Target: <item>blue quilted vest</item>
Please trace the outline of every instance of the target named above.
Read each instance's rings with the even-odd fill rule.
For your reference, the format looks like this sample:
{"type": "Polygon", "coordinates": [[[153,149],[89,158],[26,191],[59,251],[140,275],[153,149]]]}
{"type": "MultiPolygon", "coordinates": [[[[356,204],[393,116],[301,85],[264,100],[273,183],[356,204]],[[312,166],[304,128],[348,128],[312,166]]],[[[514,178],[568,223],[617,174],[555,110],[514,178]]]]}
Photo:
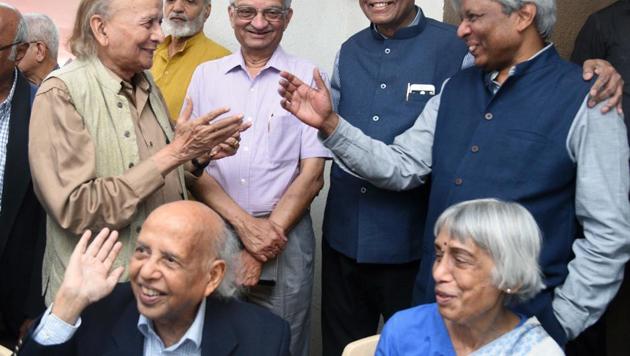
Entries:
{"type": "Polygon", "coordinates": [[[575,196],[576,166],[568,155],[566,143],[570,127],[590,88],[590,84],[582,80],[580,68],[561,59],[553,46],[531,60],[517,65],[514,73],[494,96],[489,89],[486,73],[474,67],[459,73],[448,82],[442,94],[433,147],[432,187],[423,244],[423,255],[414,298],[416,303],[421,304],[434,300],[434,285],[431,272],[434,255],[432,228],[438,217],[447,207],[462,201],[491,197],[521,203],[532,213],[543,233],[543,244],[540,260],[547,288],[532,300],[517,308],[528,315],[537,315],[542,324],[556,340],[563,342],[566,337],[552,313],[551,304],[554,288],[563,283],[567,275],[567,264],[573,258],[571,247],[575,238],[583,236],[575,216],[574,200],[575,196]]]}
{"type": "MultiPolygon", "coordinates": [[[[433,85],[437,93],[444,81],[459,70],[466,52],[463,42],[456,37],[454,27],[426,18],[422,14],[418,25],[401,29],[391,38],[385,39],[371,27],[357,33],[341,46],[339,62],[339,73],[341,84],[341,94],[338,111],[342,117],[371,137],[389,144],[397,136],[413,125],[431,95],[427,92],[407,95],[408,84],[424,84],[433,85]]],[[[404,192],[395,192],[381,189],[348,174],[333,164],[323,230],[323,237],[333,249],[362,263],[404,263],[420,259],[421,253],[421,239],[424,225],[428,195],[427,187],[404,192]]]]}

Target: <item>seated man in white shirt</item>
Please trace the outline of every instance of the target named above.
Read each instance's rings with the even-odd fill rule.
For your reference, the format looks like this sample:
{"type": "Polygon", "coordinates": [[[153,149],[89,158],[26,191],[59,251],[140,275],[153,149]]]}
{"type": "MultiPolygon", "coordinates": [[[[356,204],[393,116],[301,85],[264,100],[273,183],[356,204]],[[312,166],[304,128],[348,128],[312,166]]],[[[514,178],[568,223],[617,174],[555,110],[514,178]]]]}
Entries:
{"type": "Polygon", "coordinates": [[[123,271],[123,267],[110,269],[123,244],[116,241],[118,233],[104,229],[89,243],[91,232],[84,233],[73,252],[61,286],[54,300],[20,350],[19,355],[160,355],[164,353],[195,355],[289,355],[290,332],[286,322],[266,310],[230,298],[235,292],[233,259],[238,251],[236,239],[216,213],[203,204],[189,201],[181,201],[163,205],[151,213],[143,225],[129,267],[130,283],[116,284],[123,271]]]}

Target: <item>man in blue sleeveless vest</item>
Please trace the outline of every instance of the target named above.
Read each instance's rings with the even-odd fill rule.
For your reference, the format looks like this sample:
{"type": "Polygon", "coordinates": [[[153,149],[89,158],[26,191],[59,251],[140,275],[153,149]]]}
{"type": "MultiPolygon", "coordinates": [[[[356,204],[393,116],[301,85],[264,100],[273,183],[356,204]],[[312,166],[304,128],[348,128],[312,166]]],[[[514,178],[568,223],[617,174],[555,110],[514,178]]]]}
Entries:
{"type": "Polygon", "coordinates": [[[630,205],[627,199],[630,186],[626,129],[618,112],[602,113],[603,104],[595,108],[588,108],[589,83],[583,81],[579,68],[560,59],[553,45],[546,42],[555,22],[555,0],[514,1],[510,0],[464,0],[452,2],[463,18],[457,34],[464,39],[475,60],[475,67],[459,72],[445,84],[441,93],[430,100],[413,127],[396,137],[391,145],[370,138],[333,113],[323,82],[317,76],[317,89],[310,88],[287,72],[282,75],[287,79],[282,84],[283,106],[303,121],[320,129],[325,145],[332,150],[338,163],[379,187],[396,190],[410,189],[424,183],[426,174],[432,173],[432,184],[423,245],[422,263],[416,284],[418,301],[424,303],[434,299],[431,272],[433,257],[432,225],[441,212],[454,203],[482,197],[493,197],[520,202],[534,215],[544,234],[541,264],[548,287],[530,302],[516,307],[519,311],[538,317],[548,332],[561,344],[573,338],[599,318],[616,292],[623,277],[623,266],[629,257],[630,205]]]}
{"type": "MultiPolygon", "coordinates": [[[[381,314],[387,319],[395,312],[410,306],[413,287],[421,253],[421,236],[424,226],[428,196],[428,187],[419,187],[406,192],[396,192],[379,188],[342,170],[338,165],[333,164],[330,177],[330,186],[324,218],[322,252],[322,323],[323,355],[340,355],[345,345],[354,340],[376,333],[381,314]]],[[[345,119],[371,137],[389,144],[393,139],[411,126],[432,94],[439,91],[441,83],[461,69],[466,47],[455,37],[455,28],[426,17],[413,0],[398,0],[387,4],[360,0],[360,7],[371,22],[370,26],[349,38],[342,46],[336,58],[331,84],[335,107],[345,119]],[[431,90],[411,92],[411,86],[430,86],[431,90]]]]}

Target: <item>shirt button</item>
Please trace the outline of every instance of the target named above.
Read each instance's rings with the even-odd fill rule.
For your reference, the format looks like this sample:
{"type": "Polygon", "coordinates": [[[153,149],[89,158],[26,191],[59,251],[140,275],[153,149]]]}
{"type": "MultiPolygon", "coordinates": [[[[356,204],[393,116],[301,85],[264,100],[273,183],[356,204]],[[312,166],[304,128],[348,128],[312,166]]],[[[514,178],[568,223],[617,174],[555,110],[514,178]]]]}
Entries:
{"type": "Polygon", "coordinates": [[[484,117],[485,117],[486,120],[492,120],[493,118],[493,114],[491,113],[486,113],[484,117]]]}
{"type": "Polygon", "coordinates": [[[118,108],[122,108],[123,106],[122,102],[117,102],[117,106],[118,108]]]}
{"type": "Polygon", "coordinates": [[[480,152],[479,151],[480,149],[478,145],[474,145],[471,147],[471,151],[474,153],[480,152]]]}
{"type": "Polygon", "coordinates": [[[130,137],[130,132],[129,131],[125,131],[124,134],[125,137],[128,138],[130,137]]]}
{"type": "Polygon", "coordinates": [[[149,143],[149,147],[153,147],[153,143],[151,140],[149,143]]]}
{"type": "Polygon", "coordinates": [[[458,186],[462,185],[463,183],[463,179],[461,178],[456,178],[455,180],[455,184],[458,186]]]}
{"type": "Polygon", "coordinates": [[[251,89],[250,87],[250,92],[254,92],[255,90],[255,89],[253,86],[251,89]]]}
{"type": "Polygon", "coordinates": [[[169,71],[165,71],[165,74],[168,75],[169,73],[169,71]]]}
{"type": "Polygon", "coordinates": [[[367,192],[367,188],[363,187],[361,187],[360,190],[361,193],[364,194],[367,192]]]}
{"type": "Polygon", "coordinates": [[[381,89],[386,89],[387,85],[384,83],[383,82],[380,86],[381,89]]]}
{"type": "Polygon", "coordinates": [[[243,185],[246,185],[247,183],[248,182],[244,179],[240,179],[240,183],[243,185]]]}
{"type": "Polygon", "coordinates": [[[379,121],[380,119],[380,117],[378,115],[374,115],[376,116],[373,116],[372,120],[375,122],[379,121]]]}
{"type": "Polygon", "coordinates": [[[391,49],[389,48],[387,48],[384,50],[385,54],[390,54],[391,53],[391,49]]]}
{"type": "Polygon", "coordinates": [[[244,146],[243,148],[242,146],[243,151],[248,152],[249,152],[249,147],[248,146],[244,146]]]}

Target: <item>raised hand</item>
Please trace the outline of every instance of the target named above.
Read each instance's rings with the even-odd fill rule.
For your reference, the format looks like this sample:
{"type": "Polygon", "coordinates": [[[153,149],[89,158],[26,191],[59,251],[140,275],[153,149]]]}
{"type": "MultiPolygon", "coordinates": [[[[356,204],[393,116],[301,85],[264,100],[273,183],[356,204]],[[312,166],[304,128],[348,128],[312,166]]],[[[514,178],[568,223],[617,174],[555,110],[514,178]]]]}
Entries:
{"type": "Polygon", "coordinates": [[[84,309],[89,305],[105,297],[111,292],[125,269],[121,266],[111,271],[113,264],[122,247],[121,243],[116,241],[118,236],[118,232],[103,228],[88,246],[91,235],[90,230],[84,233],[76,246],[71,256],[60,288],[55,297],[52,313],[59,318],[70,324],[74,324],[84,309]]]}
{"type": "Polygon", "coordinates": [[[281,106],[306,124],[315,128],[322,130],[324,134],[328,135],[333,132],[337,125],[338,121],[337,115],[333,112],[331,98],[329,91],[318,69],[314,69],[313,75],[316,86],[315,88],[308,85],[292,74],[284,71],[280,74],[283,78],[280,82],[279,92],[282,97],[281,106]]]}

